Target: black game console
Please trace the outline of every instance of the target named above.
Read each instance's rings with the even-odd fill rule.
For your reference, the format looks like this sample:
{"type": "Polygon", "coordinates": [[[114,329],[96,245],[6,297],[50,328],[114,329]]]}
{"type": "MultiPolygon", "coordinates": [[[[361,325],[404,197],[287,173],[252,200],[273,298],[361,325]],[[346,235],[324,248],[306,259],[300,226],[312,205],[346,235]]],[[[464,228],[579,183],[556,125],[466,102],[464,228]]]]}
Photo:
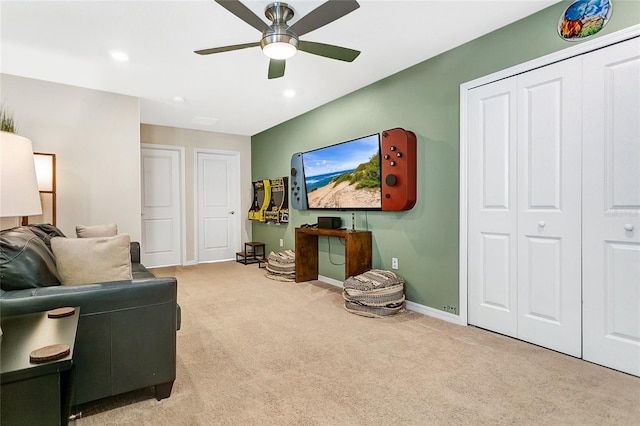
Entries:
{"type": "Polygon", "coordinates": [[[318,217],[318,228],[325,229],[338,229],[342,227],[342,221],[340,217],[318,217]]]}

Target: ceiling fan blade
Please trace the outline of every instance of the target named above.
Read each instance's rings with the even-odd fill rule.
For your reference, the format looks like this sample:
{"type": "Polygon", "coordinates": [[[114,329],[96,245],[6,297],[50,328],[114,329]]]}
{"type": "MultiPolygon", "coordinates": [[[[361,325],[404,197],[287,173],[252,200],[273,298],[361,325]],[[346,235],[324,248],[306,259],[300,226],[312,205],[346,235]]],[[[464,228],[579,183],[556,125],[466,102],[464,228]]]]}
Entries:
{"type": "Polygon", "coordinates": [[[233,45],[221,47],[206,49],[198,50],[193,53],[201,55],[206,55],[231,51],[238,50],[246,48],[255,47],[259,46],[261,44],[258,42],[252,42],[254,43],[249,43],[233,45]]]}
{"type": "Polygon", "coordinates": [[[329,0],[312,11],[293,24],[290,28],[296,35],[301,36],[330,23],[344,16],[360,7],[357,1],[353,0],[329,0]]]}
{"type": "Polygon", "coordinates": [[[361,52],[356,50],[351,49],[338,46],[320,43],[304,41],[300,40],[298,46],[299,50],[316,55],[347,62],[351,62],[357,58],[361,52]]]}
{"type": "Polygon", "coordinates": [[[237,0],[214,0],[219,4],[233,14],[242,20],[256,29],[261,32],[265,30],[268,26],[264,21],[255,14],[241,2],[237,0]]]}
{"type": "Polygon", "coordinates": [[[269,66],[268,75],[268,79],[281,78],[284,74],[286,61],[282,60],[270,59],[269,66]]]}

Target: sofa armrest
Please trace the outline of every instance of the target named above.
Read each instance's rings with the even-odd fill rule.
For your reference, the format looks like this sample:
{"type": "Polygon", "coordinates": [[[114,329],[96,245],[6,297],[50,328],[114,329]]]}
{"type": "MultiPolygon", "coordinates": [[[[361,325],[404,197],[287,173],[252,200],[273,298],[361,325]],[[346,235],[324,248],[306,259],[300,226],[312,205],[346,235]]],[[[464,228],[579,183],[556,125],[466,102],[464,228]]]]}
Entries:
{"type": "Polygon", "coordinates": [[[140,260],[140,246],[139,242],[130,242],[130,248],[131,262],[134,263],[141,263],[140,260]]]}
{"type": "Polygon", "coordinates": [[[44,311],[66,306],[81,306],[81,315],[87,315],[116,310],[131,309],[142,306],[170,303],[177,304],[177,280],[173,277],[143,279],[132,281],[118,281],[106,283],[88,284],[73,286],[60,286],[44,287],[4,292],[0,301],[0,315],[4,317],[44,311]]]}

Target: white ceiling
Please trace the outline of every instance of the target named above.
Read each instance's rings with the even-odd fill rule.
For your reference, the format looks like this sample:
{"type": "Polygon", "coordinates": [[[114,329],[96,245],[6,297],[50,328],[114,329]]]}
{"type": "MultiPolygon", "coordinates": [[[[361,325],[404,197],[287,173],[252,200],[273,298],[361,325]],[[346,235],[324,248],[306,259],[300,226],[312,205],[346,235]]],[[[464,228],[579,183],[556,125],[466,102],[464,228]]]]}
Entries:
{"type": "MultiPolygon", "coordinates": [[[[137,1],[18,1],[1,0],[1,19],[0,72],[140,97],[142,123],[245,135],[253,135],[358,89],[549,6],[559,0],[465,1],[389,1],[359,0],[361,7],[344,17],[300,38],[362,50],[361,55],[351,64],[300,52],[288,61],[284,78],[267,80],[268,60],[257,47],[207,56],[195,55],[193,50],[260,41],[260,33],[211,0],[137,1]],[[114,62],[108,53],[115,48],[126,52],[131,60],[125,63],[114,62]],[[295,90],[296,96],[289,98],[282,94],[287,89],[295,90]],[[173,100],[176,95],[185,99],[181,104],[173,100]]],[[[321,4],[324,0],[289,0],[296,13],[289,25],[321,4]]],[[[263,11],[271,1],[242,1],[268,24],[263,11]]]]}

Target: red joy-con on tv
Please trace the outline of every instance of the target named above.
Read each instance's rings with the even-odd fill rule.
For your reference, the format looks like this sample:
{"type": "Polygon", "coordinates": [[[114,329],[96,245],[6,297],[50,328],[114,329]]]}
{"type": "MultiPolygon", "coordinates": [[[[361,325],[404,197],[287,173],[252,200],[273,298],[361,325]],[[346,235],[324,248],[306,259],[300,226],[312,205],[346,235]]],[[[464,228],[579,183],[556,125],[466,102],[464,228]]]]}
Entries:
{"type": "Polygon", "coordinates": [[[382,211],[399,211],[412,209],[416,202],[417,174],[417,150],[415,133],[399,128],[383,131],[381,141],[381,155],[382,211]]]}

